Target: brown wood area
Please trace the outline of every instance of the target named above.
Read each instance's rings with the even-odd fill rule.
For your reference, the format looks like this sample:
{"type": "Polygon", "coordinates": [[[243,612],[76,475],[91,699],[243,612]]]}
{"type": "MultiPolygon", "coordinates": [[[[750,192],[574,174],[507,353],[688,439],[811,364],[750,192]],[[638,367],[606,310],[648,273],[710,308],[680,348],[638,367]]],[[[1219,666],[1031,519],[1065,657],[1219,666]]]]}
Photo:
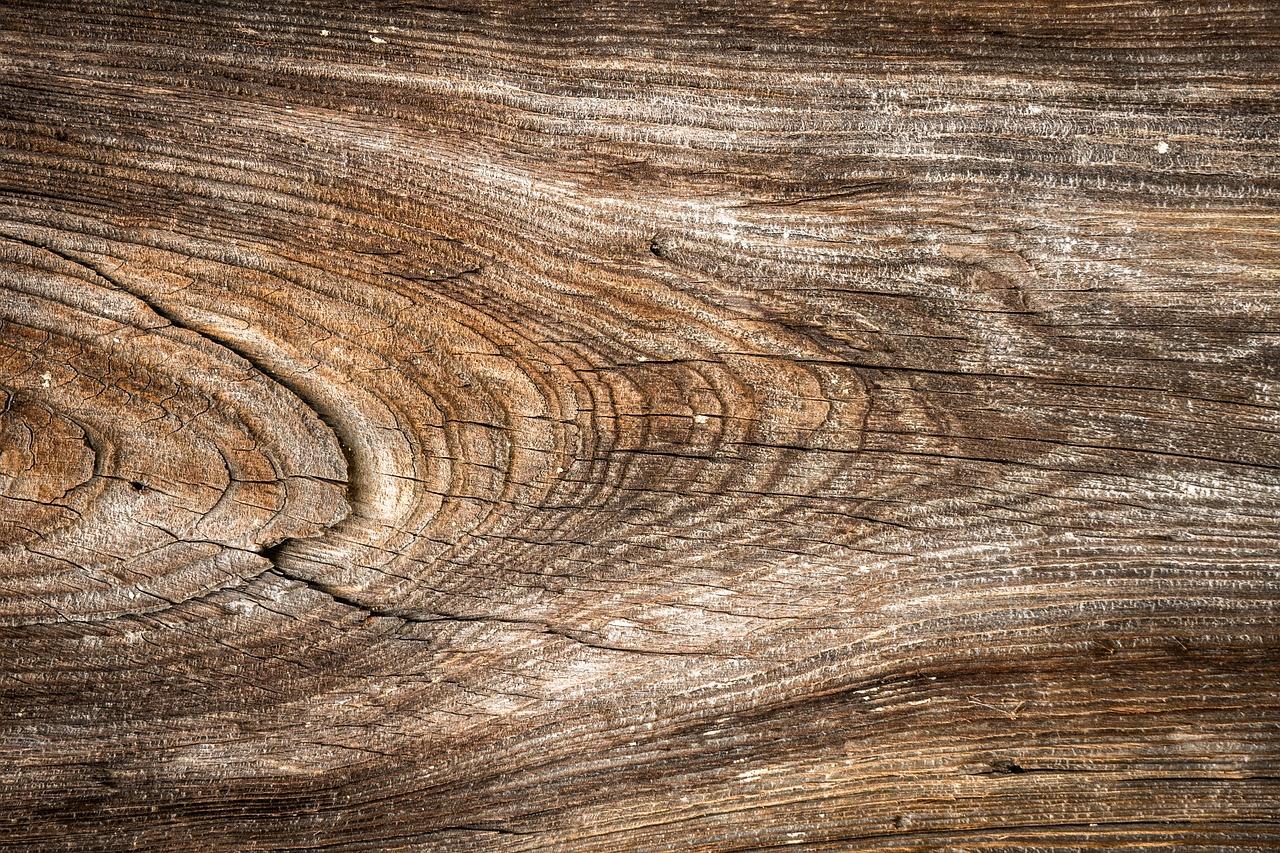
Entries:
{"type": "Polygon", "coordinates": [[[351,851],[631,853],[785,851],[1242,850],[1280,847],[1280,5],[1274,0],[902,0],[267,2],[4,2],[0,4],[0,851],[351,851]]]}

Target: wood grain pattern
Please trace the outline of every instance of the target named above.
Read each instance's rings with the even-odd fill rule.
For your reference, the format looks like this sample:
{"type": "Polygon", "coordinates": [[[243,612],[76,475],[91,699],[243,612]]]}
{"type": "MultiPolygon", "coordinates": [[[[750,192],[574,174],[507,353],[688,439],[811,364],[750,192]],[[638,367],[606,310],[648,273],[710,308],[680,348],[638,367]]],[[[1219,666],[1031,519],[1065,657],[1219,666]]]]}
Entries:
{"type": "Polygon", "coordinates": [[[1156,2],[569,2],[9,3],[0,10],[0,851],[604,851],[1258,849],[1280,846],[1279,582],[1280,438],[1280,10],[1272,0],[1156,2]]]}

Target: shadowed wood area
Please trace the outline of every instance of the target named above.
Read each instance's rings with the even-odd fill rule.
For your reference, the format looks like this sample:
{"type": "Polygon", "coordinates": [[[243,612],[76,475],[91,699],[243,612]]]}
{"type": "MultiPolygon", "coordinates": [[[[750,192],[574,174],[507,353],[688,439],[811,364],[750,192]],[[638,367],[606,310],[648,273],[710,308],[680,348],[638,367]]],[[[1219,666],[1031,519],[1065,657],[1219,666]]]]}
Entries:
{"type": "Polygon", "coordinates": [[[588,853],[1272,848],[1280,844],[1280,437],[1280,8],[1271,0],[1162,3],[1040,0],[518,3],[7,2],[0,9],[0,843],[3,851],[584,851],[588,853]]]}

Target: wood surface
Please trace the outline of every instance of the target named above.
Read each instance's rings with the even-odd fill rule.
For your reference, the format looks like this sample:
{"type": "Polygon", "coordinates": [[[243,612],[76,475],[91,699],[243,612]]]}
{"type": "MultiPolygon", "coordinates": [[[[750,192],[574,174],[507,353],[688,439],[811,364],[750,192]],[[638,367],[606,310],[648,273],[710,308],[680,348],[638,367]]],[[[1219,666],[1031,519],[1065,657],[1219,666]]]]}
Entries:
{"type": "Polygon", "coordinates": [[[1280,6],[1273,0],[580,2],[2,2],[0,25],[0,851],[577,851],[1238,850],[1280,846],[1280,438],[1280,6]]]}

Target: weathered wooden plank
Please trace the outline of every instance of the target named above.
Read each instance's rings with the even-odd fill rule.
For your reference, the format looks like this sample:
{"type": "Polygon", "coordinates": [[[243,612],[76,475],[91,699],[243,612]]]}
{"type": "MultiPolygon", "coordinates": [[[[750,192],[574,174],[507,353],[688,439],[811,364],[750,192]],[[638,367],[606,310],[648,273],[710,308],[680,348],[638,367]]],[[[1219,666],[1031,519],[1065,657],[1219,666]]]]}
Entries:
{"type": "Polygon", "coordinates": [[[0,29],[0,850],[419,851],[1074,850],[1100,847],[1269,848],[1280,842],[1277,617],[1280,199],[1280,9],[1267,2],[666,3],[261,4],[6,2],[0,29]]]}

